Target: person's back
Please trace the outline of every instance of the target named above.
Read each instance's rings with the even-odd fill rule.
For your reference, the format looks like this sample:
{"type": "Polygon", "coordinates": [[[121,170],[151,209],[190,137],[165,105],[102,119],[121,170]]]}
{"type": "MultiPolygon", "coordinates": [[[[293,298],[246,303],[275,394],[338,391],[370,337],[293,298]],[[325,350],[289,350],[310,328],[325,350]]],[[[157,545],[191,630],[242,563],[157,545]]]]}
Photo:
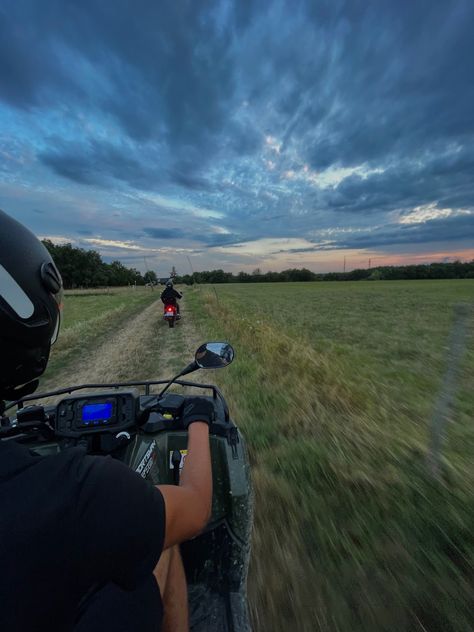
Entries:
{"type": "Polygon", "coordinates": [[[176,303],[176,300],[182,298],[182,294],[175,290],[172,284],[168,283],[162,293],[160,297],[164,304],[172,303],[176,303]]]}
{"type": "MultiPolygon", "coordinates": [[[[151,486],[144,486],[141,478],[119,462],[112,459],[86,456],[83,450],[71,448],[53,456],[43,457],[32,454],[28,448],[12,440],[0,443],[0,503],[2,507],[0,522],[0,592],[2,599],[0,618],[2,630],[46,630],[50,632],[72,630],[80,620],[79,603],[90,590],[112,581],[118,592],[150,590],[146,586],[162,550],[164,538],[164,505],[162,496],[151,486]]],[[[159,594],[155,589],[156,607],[154,616],[158,622],[162,614],[159,594]]],[[[115,613],[110,613],[110,626],[116,623],[115,613]]],[[[149,614],[144,611],[139,613],[145,623],[149,614]]]]}
{"type": "Polygon", "coordinates": [[[178,318],[180,318],[180,306],[176,299],[182,299],[182,294],[178,292],[178,291],[174,289],[172,281],[168,281],[165,288],[161,294],[160,297],[164,305],[172,305],[176,307],[178,318]]]}

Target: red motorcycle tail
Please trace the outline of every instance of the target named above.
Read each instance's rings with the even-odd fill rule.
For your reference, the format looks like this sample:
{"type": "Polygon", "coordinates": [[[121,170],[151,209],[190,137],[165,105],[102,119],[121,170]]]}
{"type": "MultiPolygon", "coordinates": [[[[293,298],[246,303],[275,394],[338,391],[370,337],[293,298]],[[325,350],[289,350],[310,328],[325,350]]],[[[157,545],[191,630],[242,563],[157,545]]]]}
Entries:
{"type": "Polygon", "coordinates": [[[164,312],[163,316],[164,320],[169,322],[168,323],[170,328],[174,327],[174,324],[177,318],[177,309],[176,305],[170,304],[168,304],[164,306],[164,312]]]}

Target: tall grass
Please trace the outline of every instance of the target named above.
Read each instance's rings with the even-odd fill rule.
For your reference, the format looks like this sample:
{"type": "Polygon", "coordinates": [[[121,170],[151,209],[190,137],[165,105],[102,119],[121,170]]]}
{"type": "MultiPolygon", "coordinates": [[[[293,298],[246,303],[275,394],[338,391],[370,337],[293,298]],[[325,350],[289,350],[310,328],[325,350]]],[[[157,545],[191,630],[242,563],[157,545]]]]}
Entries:
{"type": "Polygon", "coordinates": [[[429,421],[445,365],[446,348],[455,302],[474,300],[473,281],[430,282],[277,284],[218,286],[217,293],[202,287],[186,294],[203,336],[229,339],[238,351],[235,364],[215,376],[225,393],[250,446],[256,492],[256,519],[250,589],[252,612],[257,630],[283,630],[295,625],[301,630],[474,630],[474,466],[474,396],[473,392],[474,356],[471,334],[445,451],[444,482],[435,482],[427,475],[426,463],[429,421]]]}

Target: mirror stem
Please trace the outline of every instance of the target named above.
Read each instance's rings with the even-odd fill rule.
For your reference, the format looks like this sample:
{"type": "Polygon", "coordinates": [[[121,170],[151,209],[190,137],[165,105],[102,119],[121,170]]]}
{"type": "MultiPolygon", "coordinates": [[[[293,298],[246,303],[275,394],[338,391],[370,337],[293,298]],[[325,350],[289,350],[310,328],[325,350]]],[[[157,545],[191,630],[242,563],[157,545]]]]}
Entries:
{"type": "Polygon", "coordinates": [[[194,359],[187,367],[181,371],[180,376],[183,376],[195,371],[199,369],[200,368],[196,361],[194,359]]]}
{"type": "Polygon", "coordinates": [[[178,374],[170,380],[158,395],[159,400],[163,395],[174,382],[180,377],[188,374],[198,369],[199,365],[194,360],[184,369],[178,374]]]}

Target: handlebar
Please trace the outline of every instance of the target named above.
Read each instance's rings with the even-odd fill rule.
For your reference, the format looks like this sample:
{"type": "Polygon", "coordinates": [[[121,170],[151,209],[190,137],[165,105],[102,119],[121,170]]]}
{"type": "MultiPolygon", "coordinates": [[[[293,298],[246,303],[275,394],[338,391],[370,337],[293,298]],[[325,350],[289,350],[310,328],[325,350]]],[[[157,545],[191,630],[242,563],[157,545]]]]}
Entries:
{"type": "MultiPolygon", "coordinates": [[[[3,417],[0,432],[0,438],[7,438],[21,435],[33,440],[40,439],[66,441],[70,445],[76,445],[81,440],[96,446],[98,440],[105,451],[112,450],[123,441],[124,434],[129,439],[138,432],[148,434],[182,430],[182,411],[185,398],[182,394],[168,392],[164,397],[151,392],[151,387],[167,384],[166,380],[107,384],[83,384],[25,397],[18,401],[9,404],[8,409],[18,406],[16,418],[3,417]],[[30,405],[24,408],[24,403],[59,395],[69,395],[55,404],[43,406],[39,405],[30,405]],[[139,394],[137,389],[123,389],[122,387],[140,386],[145,389],[145,394],[139,394]],[[80,391],[86,390],[90,391],[81,395],[80,391]],[[91,394],[92,389],[102,389],[91,394]]],[[[212,434],[233,440],[233,432],[236,428],[230,418],[227,404],[220,390],[213,385],[180,380],[175,382],[182,386],[211,390],[216,417],[209,430],[212,434]]]]}
{"type": "MultiPolygon", "coordinates": [[[[145,395],[151,395],[150,388],[153,386],[165,385],[169,383],[169,380],[159,380],[157,381],[141,381],[108,383],[96,383],[77,385],[43,393],[30,395],[10,403],[5,408],[5,412],[16,407],[21,410],[26,402],[43,399],[59,395],[67,394],[71,394],[80,390],[105,389],[118,389],[124,387],[145,387],[145,395]]],[[[226,422],[228,422],[230,414],[227,404],[224,397],[219,388],[211,384],[205,384],[182,380],[175,380],[173,383],[178,385],[212,390],[213,395],[213,399],[219,399],[222,403],[226,422]]]]}

